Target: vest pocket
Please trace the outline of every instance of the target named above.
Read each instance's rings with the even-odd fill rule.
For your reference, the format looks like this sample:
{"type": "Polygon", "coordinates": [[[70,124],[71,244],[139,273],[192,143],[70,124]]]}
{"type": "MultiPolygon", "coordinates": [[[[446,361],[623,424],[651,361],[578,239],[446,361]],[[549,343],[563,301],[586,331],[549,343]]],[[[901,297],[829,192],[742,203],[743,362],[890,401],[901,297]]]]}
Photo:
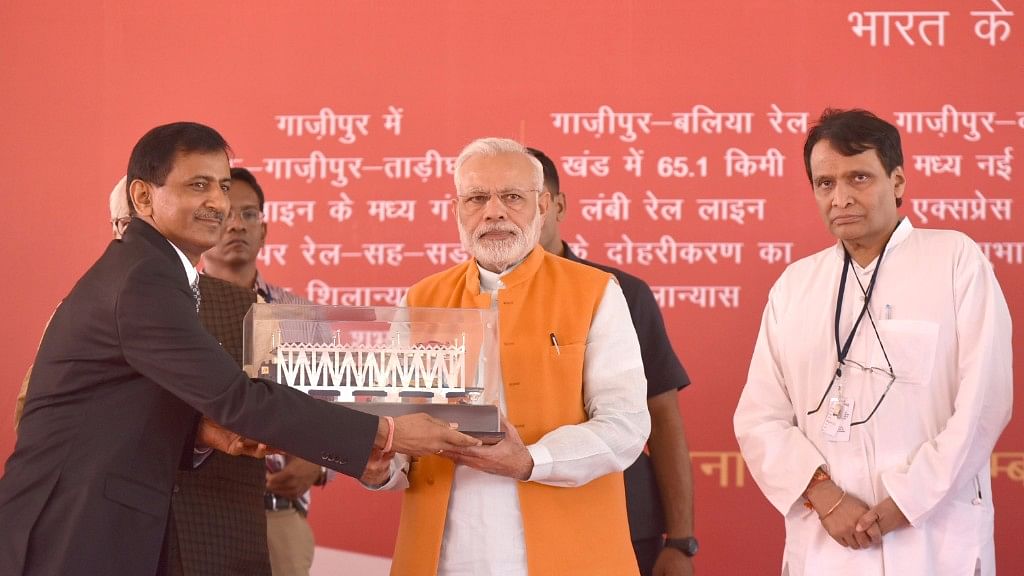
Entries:
{"type": "Polygon", "coordinates": [[[586,344],[569,344],[549,347],[548,356],[548,367],[552,381],[560,385],[572,383],[579,385],[582,383],[582,378],[586,344]]]}

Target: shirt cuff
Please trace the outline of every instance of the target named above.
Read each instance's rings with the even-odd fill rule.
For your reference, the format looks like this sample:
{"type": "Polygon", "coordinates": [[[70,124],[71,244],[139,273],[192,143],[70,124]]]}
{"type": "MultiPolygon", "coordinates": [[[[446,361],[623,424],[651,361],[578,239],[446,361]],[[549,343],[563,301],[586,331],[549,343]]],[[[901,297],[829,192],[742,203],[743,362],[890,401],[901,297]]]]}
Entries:
{"type": "Polygon", "coordinates": [[[200,467],[203,462],[213,453],[213,449],[209,447],[201,448],[193,448],[193,460],[192,464],[194,469],[200,467]]]}
{"type": "Polygon", "coordinates": [[[553,459],[549,450],[544,446],[540,444],[534,444],[526,447],[533,460],[534,465],[531,473],[527,480],[530,481],[541,481],[545,480],[550,476],[553,463],[553,459]]]}
{"type": "Polygon", "coordinates": [[[405,460],[400,463],[395,460],[401,457],[397,456],[393,459],[390,465],[390,475],[387,481],[379,485],[371,485],[360,481],[363,487],[371,491],[403,490],[409,487],[408,479],[409,461],[405,460]]]}

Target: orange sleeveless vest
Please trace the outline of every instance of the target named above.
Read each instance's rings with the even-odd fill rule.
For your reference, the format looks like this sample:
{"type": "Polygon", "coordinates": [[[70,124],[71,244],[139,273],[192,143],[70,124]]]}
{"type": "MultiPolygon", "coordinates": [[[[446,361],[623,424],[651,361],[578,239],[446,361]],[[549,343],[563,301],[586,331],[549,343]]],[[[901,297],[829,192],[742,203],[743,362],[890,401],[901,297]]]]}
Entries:
{"type": "MultiPolygon", "coordinates": [[[[582,383],[584,357],[588,332],[611,275],[596,269],[548,254],[539,245],[517,268],[501,279],[506,287],[498,292],[501,361],[507,414],[526,444],[534,443],[546,433],[562,425],[584,422],[587,418],[583,404],[582,383]],[[557,355],[549,337],[554,332],[560,345],[557,355]]],[[[628,576],[639,574],[628,530],[622,473],[613,473],[574,488],[555,487],[533,482],[518,483],[529,574],[539,576],[588,575],[628,576]]],[[[454,467],[452,461],[430,455],[419,459],[410,469],[410,487],[406,489],[391,574],[398,576],[435,575],[437,570],[454,467]]],[[[483,308],[491,306],[491,294],[480,294],[479,273],[474,259],[425,279],[409,289],[408,306],[483,308]]]]}

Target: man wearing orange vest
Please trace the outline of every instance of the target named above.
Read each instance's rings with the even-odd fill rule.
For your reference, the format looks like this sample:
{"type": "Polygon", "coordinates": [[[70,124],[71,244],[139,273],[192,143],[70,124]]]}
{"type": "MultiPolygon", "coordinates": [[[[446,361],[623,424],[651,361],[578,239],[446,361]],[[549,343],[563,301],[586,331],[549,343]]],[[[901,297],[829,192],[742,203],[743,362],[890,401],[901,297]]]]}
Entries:
{"type": "Polygon", "coordinates": [[[410,289],[406,304],[417,307],[497,308],[500,320],[501,408],[505,416],[506,439],[495,445],[441,453],[411,461],[400,454],[387,466],[380,464],[377,479],[385,489],[406,489],[392,570],[392,575],[595,575],[626,576],[639,574],[629,535],[621,471],[635,460],[649,435],[650,421],[645,401],[646,383],[638,342],[623,293],[611,274],[546,253],[537,241],[551,200],[543,190],[542,166],[523,146],[511,140],[488,138],[471,142],[456,159],[454,207],[463,245],[471,260],[422,280],[410,289]]]}

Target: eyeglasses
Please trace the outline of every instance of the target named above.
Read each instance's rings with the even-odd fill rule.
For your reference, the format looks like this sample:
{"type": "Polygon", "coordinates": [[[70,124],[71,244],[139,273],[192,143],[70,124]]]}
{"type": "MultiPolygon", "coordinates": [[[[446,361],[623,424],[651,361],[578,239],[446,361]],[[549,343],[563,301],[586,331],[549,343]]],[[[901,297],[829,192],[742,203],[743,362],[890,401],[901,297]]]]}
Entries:
{"type": "Polygon", "coordinates": [[[226,220],[229,220],[237,215],[244,224],[252,225],[260,223],[263,218],[263,213],[257,208],[250,207],[244,209],[239,212],[234,209],[230,209],[226,220]]]}
{"type": "Polygon", "coordinates": [[[824,394],[815,409],[806,413],[810,415],[819,411],[830,391],[838,378],[842,377],[842,370],[846,367],[859,368],[861,371],[870,372],[872,376],[879,376],[887,379],[888,381],[884,390],[876,403],[868,415],[863,420],[851,422],[851,426],[863,424],[870,420],[881,404],[895,381],[896,377],[891,370],[887,370],[879,367],[869,366],[850,359],[846,359],[843,364],[837,368],[824,394]]]}
{"type": "Polygon", "coordinates": [[[851,426],[862,424],[868,421],[872,417],[879,407],[896,379],[896,376],[890,371],[879,367],[867,366],[853,360],[847,359],[845,363],[861,369],[861,370],[870,372],[875,376],[881,376],[889,379],[884,390],[875,405],[870,412],[867,417],[860,421],[851,422],[851,426]]]}
{"type": "Polygon", "coordinates": [[[474,193],[456,196],[459,205],[465,213],[472,214],[478,212],[488,205],[492,197],[497,197],[501,203],[506,208],[511,211],[518,212],[526,208],[528,204],[528,200],[527,193],[539,194],[540,190],[530,190],[526,191],[512,190],[507,190],[496,193],[474,193]]]}

